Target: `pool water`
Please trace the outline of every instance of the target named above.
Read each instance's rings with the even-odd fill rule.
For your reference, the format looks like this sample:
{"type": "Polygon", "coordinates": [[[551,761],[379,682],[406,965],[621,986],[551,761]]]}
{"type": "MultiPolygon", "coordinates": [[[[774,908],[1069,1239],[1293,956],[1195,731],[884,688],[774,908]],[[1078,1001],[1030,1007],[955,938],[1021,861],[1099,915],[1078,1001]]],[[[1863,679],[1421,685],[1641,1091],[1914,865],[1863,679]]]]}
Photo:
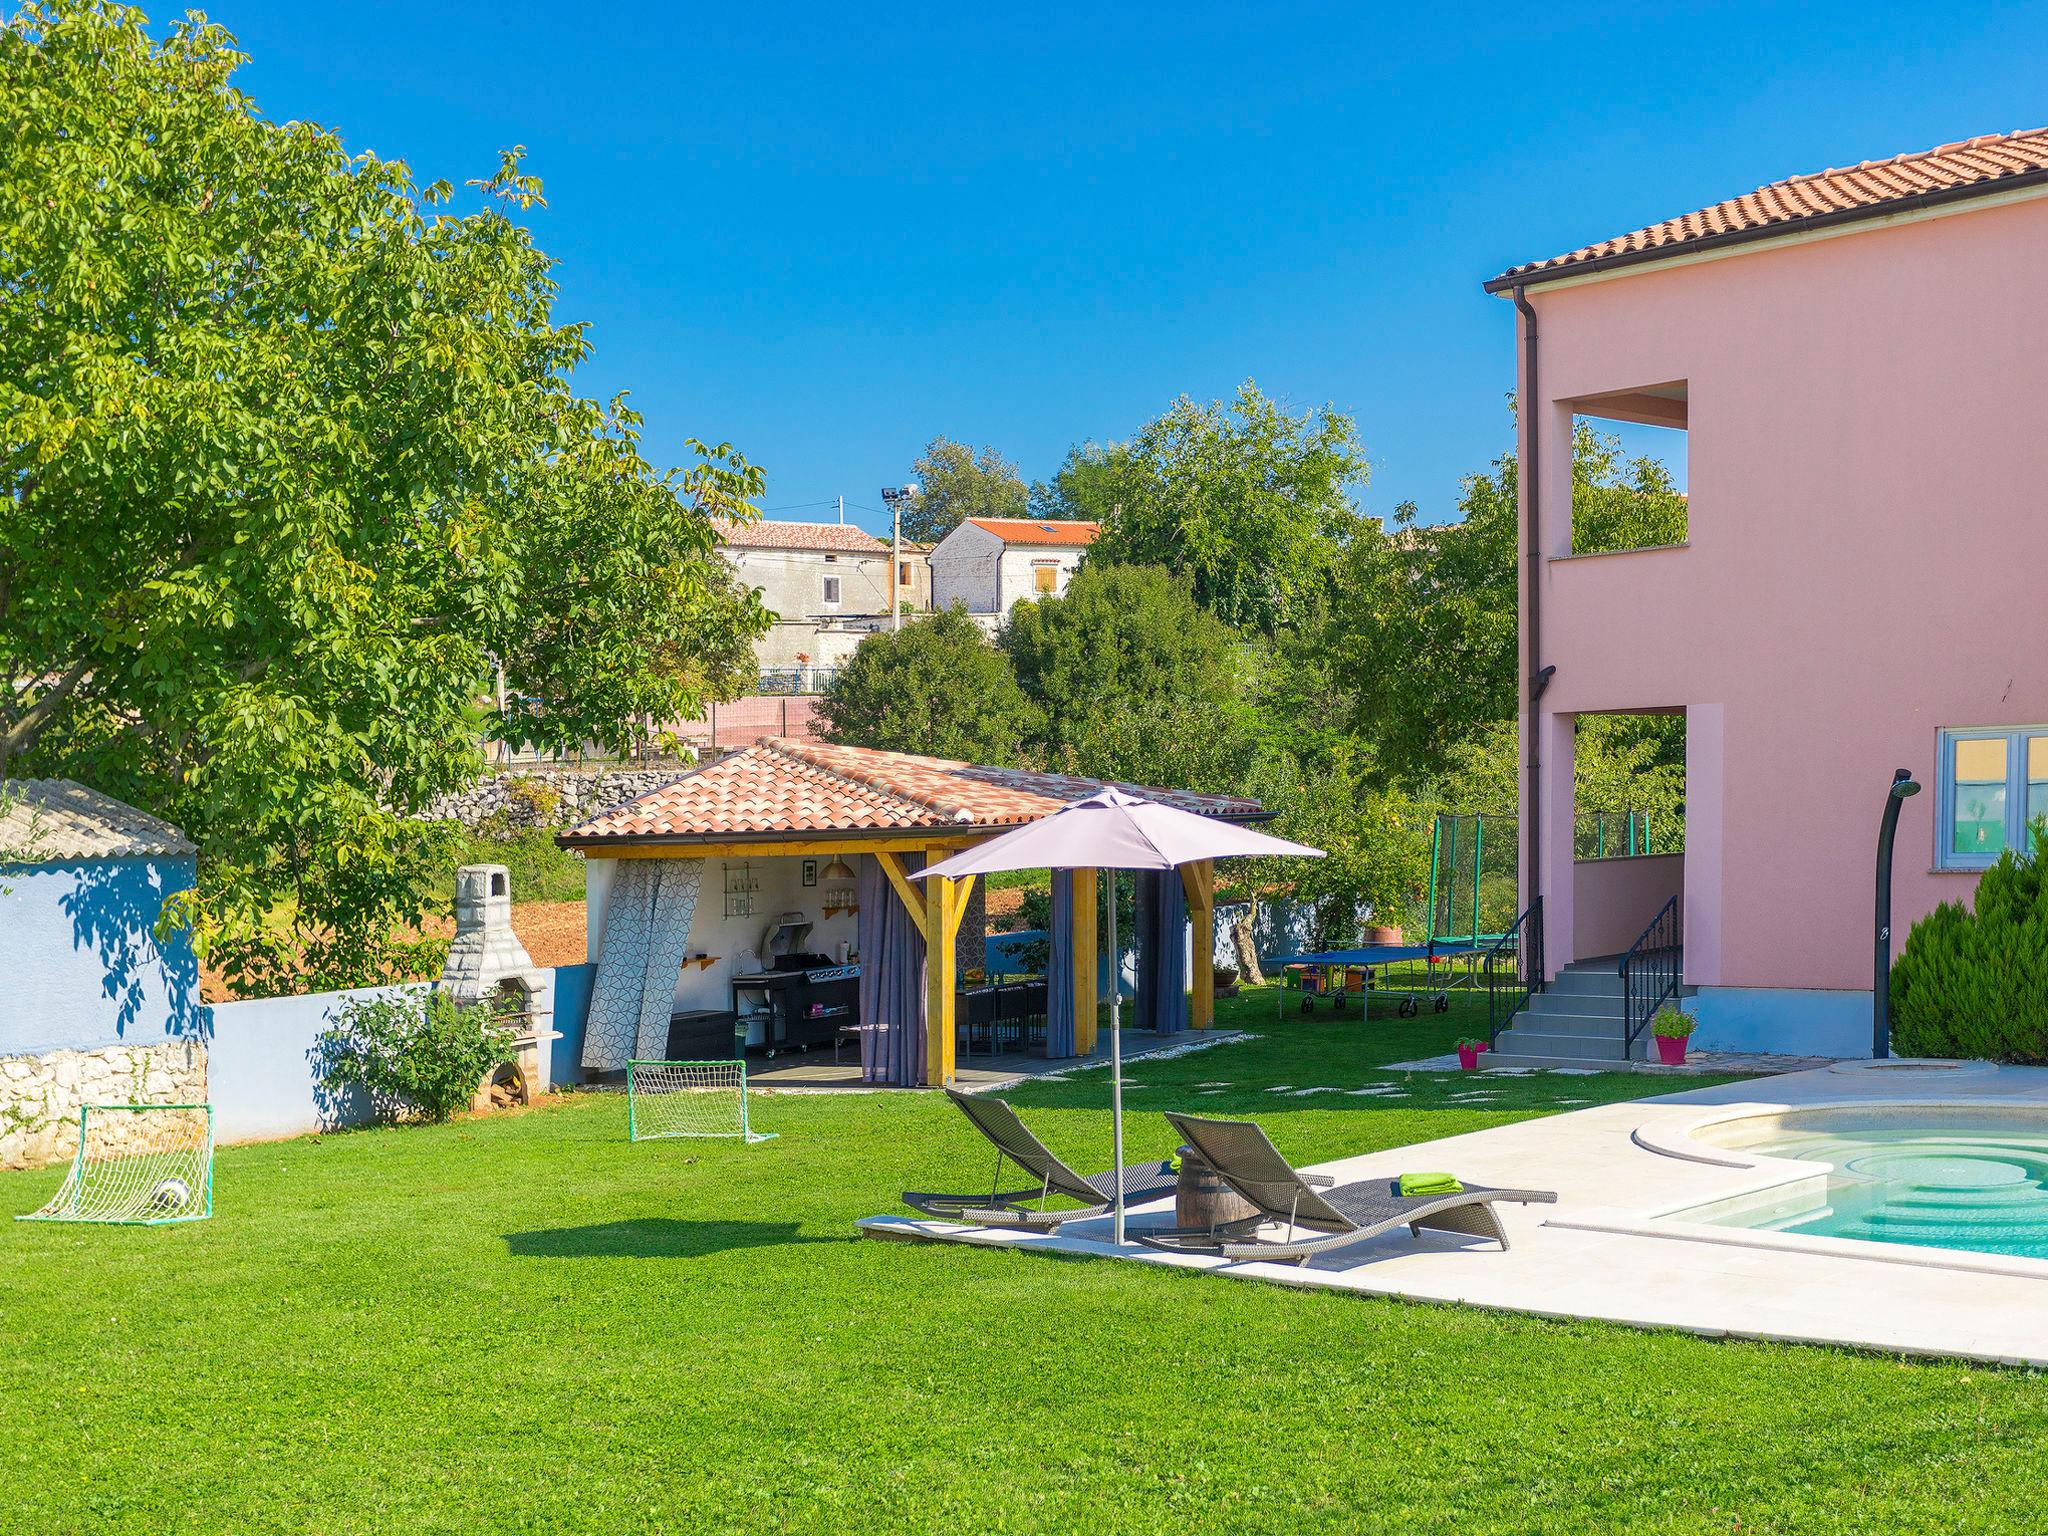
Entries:
{"type": "Polygon", "coordinates": [[[1739,1139],[1740,1150],[1833,1165],[1822,1186],[1807,1185],[1800,1194],[1761,1203],[1724,1202],[1686,1215],[1713,1224],[2048,1259],[2048,1124],[1961,1126],[1921,1126],[1879,1123],[1821,1129],[1816,1115],[1807,1129],[1781,1128],[1769,1136],[1739,1139]]]}

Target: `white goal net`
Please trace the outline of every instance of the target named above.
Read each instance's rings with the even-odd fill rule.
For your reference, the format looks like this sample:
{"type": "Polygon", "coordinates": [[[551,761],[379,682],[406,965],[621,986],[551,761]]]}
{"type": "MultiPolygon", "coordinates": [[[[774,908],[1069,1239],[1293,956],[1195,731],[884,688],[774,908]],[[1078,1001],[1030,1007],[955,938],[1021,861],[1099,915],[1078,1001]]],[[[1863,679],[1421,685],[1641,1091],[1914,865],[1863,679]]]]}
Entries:
{"type": "Polygon", "coordinates": [[[749,1125],[745,1063],[739,1060],[682,1062],[637,1060],[628,1062],[629,1138],[634,1141],[671,1137],[736,1137],[752,1143],[772,1138],[773,1134],[755,1131],[749,1125]]]}
{"type": "Polygon", "coordinates": [[[211,1216],[213,1134],[211,1105],[89,1105],[81,1107],[78,1150],[62,1187],[47,1205],[18,1219],[141,1224],[150,1225],[202,1219],[211,1216]]]}

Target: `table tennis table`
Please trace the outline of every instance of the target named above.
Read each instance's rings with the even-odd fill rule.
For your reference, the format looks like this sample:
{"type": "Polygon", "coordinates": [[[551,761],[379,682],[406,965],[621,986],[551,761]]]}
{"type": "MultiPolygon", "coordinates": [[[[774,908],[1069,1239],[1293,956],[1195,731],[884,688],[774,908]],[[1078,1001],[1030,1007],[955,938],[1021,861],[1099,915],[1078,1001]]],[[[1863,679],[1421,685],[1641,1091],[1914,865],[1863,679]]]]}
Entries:
{"type": "Polygon", "coordinates": [[[1449,943],[1438,941],[1425,944],[1386,944],[1273,956],[1261,963],[1281,971],[1280,1009],[1283,1014],[1289,993],[1298,994],[1302,1013],[1314,1013],[1317,998],[1329,997],[1334,1012],[1344,1013],[1349,995],[1359,994],[1362,1010],[1368,1014],[1374,993],[1400,998],[1398,1013],[1403,1018],[1417,1017],[1425,1000],[1437,1014],[1449,1010],[1449,992],[1477,988],[1481,947],[1467,942],[1449,943]],[[1422,985],[1391,985],[1379,974],[1391,965],[1423,961],[1422,985]]]}

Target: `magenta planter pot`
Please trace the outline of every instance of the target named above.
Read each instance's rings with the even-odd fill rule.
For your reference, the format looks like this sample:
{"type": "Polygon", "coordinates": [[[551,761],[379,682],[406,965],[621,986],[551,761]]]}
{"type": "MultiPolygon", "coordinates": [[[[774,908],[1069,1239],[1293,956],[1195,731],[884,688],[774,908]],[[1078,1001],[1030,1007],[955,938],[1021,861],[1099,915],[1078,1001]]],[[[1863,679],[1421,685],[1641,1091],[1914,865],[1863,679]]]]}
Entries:
{"type": "Polygon", "coordinates": [[[1474,1047],[1459,1046],[1457,1049],[1461,1070],[1472,1071],[1477,1069],[1480,1054],[1488,1048],[1484,1046],[1474,1047]]]}
{"type": "Polygon", "coordinates": [[[1685,1064],[1687,1047],[1689,1037],[1670,1037],[1658,1035],[1654,1036],[1661,1064],[1672,1066],[1685,1064]]]}

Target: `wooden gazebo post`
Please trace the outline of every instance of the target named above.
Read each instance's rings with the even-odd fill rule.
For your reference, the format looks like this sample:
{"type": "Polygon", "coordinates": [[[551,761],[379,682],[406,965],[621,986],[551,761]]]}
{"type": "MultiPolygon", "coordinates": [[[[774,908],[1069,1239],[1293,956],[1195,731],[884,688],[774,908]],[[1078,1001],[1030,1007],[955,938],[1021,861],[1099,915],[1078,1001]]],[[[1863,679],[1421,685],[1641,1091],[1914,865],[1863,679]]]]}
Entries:
{"type": "Polygon", "coordinates": [[[1082,1057],[1093,1055],[1097,1040],[1098,1019],[1099,951],[1098,878],[1095,869],[1076,869],[1071,872],[1070,928],[1069,943],[1072,960],[1075,1050],[1082,1057]]]}
{"type": "Polygon", "coordinates": [[[1201,860],[1179,866],[1187,901],[1188,915],[1194,936],[1191,984],[1192,997],[1190,1021],[1194,1029],[1205,1030],[1212,1026],[1214,1019],[1214,860],[1201,860]]]}
{"type": "MultiPolygon", "coordinates": [[[[940,876],[926,880],[926,1026],[927,1034],[926,1083],[932,1086],[947,1086],[955,1081],[957,968],[955,962],[955,946],[975,877],[956,880],[940,876]]],[[[947,856],[947,848],[935,847],[927,852],[928,864],[947,856]]]]}

